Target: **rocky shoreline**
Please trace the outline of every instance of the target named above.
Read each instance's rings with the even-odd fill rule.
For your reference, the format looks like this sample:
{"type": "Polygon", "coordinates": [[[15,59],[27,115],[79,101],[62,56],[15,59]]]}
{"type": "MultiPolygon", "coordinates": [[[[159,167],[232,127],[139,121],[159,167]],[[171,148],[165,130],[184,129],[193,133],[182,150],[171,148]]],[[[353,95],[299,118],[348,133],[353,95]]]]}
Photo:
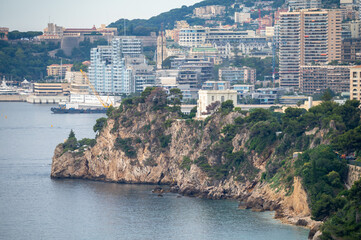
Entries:
{"type": "MultiPolygon", "coordinates": [[[[122,111],[114,113],[107,120],[105,125],[99,132],[94,146],[81,149],[69,150],[63,148],[64,144],[59,144],[54,151],[51,174],[51,178],[77,178],[109,182],[124,183],[169,185],[171,191],[182,195],[213,199],[235,199],[240,202],[239,209],[251,209],[255,211],[275,211],[275,217],[285,223],[306,227],[313,230],[320,224],[310,219],[311,214],[308,204],[307,194],[303,188],[300,179],[296,177],[293,180],[292,192],[286,192],[282,184],[277,184],[277,188],[273,187],[267,181],[262,182],[261,175],[266,169],[266,163],[275,158],[273,145],[262,155],[247,150],[247,143],[251,135],[249,129],[243,128],[236,132],[228,142],[226,147],[221,145],[226,137],[223,129],[235,123],[235,118],[242,122],[245,116],[240,112],[221,113],[213,115],[211,119],[203,121],[186,120],[178,121],[178,117],[172,112],[164,110],[153,110],[157,106],[151,102],[128,106],[124,106],[122,111]],[[217,171],[212,167],[225,165],[227,160],[223,152],[227,146],[231,148],[235,158],[239,159],[240,169],[231,168],[217,171]]],[[[152,101],[158,97],[153,95],[162,93],[151,92],[152,101]]],[[[156,191],[161,196],[162,192],[156,191]]]]}
{"type": "MultiPolygon", "coordinates": [[[[153,178],[147,181],[140,179],[136,180],[123,178],[111,179],[105,174],[94,176],[90,168],[92,166],[86,156],[90,156],[91,149],[86,150],[84,155],[77,154],[76,152],[67,152],[63,153],[64,150],[60,144],[56,149],[54,155],[53,160],[51,177],[56,179],[65,178],[82,179],[109,182],[122,183],[162,185],[169,185],[167,190],[156,186],[153,192],[161,197],[167,191],[186,196],[213,199],[234,199],[239,201],[238,209],[250,209],[256,212],[271,211],[275,211],[275,218],[286,224],[290,224],[305,227],[311,229],[310,234],[311,239],[318,230],[322,223],[311,220],[307,200],[307,195],[302,186],[300,179],[294,178],[294,191],[290,196],[286,196],[284,190],[276,190],[271,188],[268,183],[256,182],[239,183],[230,179],[222,181],[214,182],[210,185],[205,176],[196,166],[192,166],[191,173],[192,178],[195,173],[200,174],[198,181],[190,181],[190,176],[184,175],[183,171],[177,172],[169,176],[170,171],[160,173],[157,178],[153,178]],[[203,180],[208,183],[204,184],[203,180]]],[[[152,168],[151,171],[147,171],[146,176],[152,175],[152,168]]]]}

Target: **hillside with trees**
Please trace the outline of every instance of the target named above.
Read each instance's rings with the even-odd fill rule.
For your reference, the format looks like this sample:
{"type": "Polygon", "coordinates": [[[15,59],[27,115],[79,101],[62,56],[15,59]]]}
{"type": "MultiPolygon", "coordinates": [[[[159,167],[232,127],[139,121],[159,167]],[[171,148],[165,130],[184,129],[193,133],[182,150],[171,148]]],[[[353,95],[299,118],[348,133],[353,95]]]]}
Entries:
{"type": "Polygon", "coordinates": [[[35,44],[31,42],[27,42],[21,41],[12,43],[5,41],[0,41],[0,74],[5,76],[8,79],[16,80],[21,81],[25,78],[29,80],[35,80],[37,81],[44,78],[46,75],[46,68],[47,66],[55,63],[59,63],[60,61],[49,56],[49,52],[55,49],[59,49],[59,44],[47,43],[43,42],[39,44],[35,44]]]}

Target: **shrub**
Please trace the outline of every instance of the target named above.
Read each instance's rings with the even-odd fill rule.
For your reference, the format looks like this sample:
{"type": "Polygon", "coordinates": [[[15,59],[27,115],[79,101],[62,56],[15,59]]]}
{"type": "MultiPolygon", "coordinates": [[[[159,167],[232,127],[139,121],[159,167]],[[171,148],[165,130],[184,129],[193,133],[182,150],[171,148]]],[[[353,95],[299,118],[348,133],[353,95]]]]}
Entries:
{"type": "Polygon", "coordinates": [[[96,144],[96,140],[95,139],[83,138],[83,139],[79,141],[79,146],[86,146],[84,145],[92,147],[96,144]]]}
{"type": "Polygon", "coordinates": [[[221,103],[221,111],[227,113],[233,110],[234,106],[233,102],[232,100],[228,100],[221,103]]]}
{"type": "Polygon", "coordinates": [[[114,125],[112,129],[111,128],[111,133],[114,133],[118,131],[120,124],[119,125],[119,120],[116,119],[114,123],[114,125]]]}
{"type": "Polygon", "coordinates": [[[101,117],[103,118],[100,118],[96,120],[96,124],[93,127],[93,131],[95,132],[99,131],[99,132],[106,126],[107,122],[107,118],[101,117]]]}
{"type": "Polygon", "coordinates": [[[174,120],[172,119],[168,119],[164,122],[164,126],[167,130],[167,128],[171,127],[172,124],[174,120]]]}
{"type": "Polygon", "coordinates": [[[259,153],[262,153],[265,148],[273,143],[276,139],[276,132],[279,128],[279,124],[275,122],[264,121],[260,121],[256,123],[255,123],[253,127],[251,128],[250,139],[248,142],[249,146],[249,149],[254,150],[259,153]]]}
{"type": "Polygon", "coordinates": [[[347,165],[345,161],[341,159],[339,159],[330,146],[322,145],[307,151],[295,162],[296,174],[302,177],[303,184],[311,201],[312,218],[316,220],[323,220],[336,210],[334,206],[336,195],[343,189],[342,182],[347,177],[347,165]]]}
{"type": "Polygon", "coordinates": [[[163,135],[159,137],[161,138],[159,138],[161,147],[164,148],[168,147],[168,146],[171,141],[171,134],[167,135],[163,135]]]}
{"type": "Polygon", "coordinates": [[[69,150],[73,151],[78,148],[78,143],[74,133],[73,130],[71,130],[67,140],[66,141],[63,145],[64,151],[65,152],[69,150]]]}
{"type": "Polygon", "coordinates": [[[235,124],[238,125],[242,125],[245,121],[243,117],[238,117],[234,119],[235,124]]]}
{"type": "Polygon", "coordinates": [[[251,123],[256,123],[260,121],[265,121],[269,120],[272,116],[271,112],[269,110],[263,109],[253,109],[255,110],[251,110],[250,115],[245,118],[245,121],[251,123]]]}
{"type": "Polygon", "coordinates": [[[134,148],[131,144],[132,144],[132,140],[131,138],[127,138],[123,139],[121,137],[117,137],[114,145],[115,149],[119,149],[123,151],[127,157],[131,158],[135,158],[136,156],[136,152],[134,148]]]}
{"type": "Polygon", "coordinates": [[[111,117],[113,112],[115,109],[112,105],[110,106],[109,106],[106,113],[107,117],[111,117]]]}
{"type": "Polygon", "coordinates": [[[186,156],[185,157],[184,155],[183,160],[180,166],[182,169],[185,169],[189,171],[191,167],[192,162],[190,158],[186,156]]]}

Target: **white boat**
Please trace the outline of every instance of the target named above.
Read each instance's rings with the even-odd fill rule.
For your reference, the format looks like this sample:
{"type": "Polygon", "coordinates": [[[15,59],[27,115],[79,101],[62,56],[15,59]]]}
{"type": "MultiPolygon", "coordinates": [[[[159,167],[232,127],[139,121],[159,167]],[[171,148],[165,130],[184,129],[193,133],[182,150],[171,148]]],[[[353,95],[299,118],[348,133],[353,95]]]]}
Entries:
{"type": "Polygon", "coordinates": [[[4,78],[1,85],[0,86],[0,95],[17,95],[19,94],[15,88],[7,86],[5,80],[5,78],[4,78]]]}

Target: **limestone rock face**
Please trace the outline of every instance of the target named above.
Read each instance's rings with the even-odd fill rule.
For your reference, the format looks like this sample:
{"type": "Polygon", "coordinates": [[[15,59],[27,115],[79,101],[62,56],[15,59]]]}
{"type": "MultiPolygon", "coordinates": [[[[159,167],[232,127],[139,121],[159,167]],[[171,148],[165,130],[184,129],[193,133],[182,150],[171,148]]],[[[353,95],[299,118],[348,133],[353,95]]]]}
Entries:
{"type": "Polygon", "coordinates": [[[355,182],[361,178],[361,167],[359,166],[352,165],[348,165],[348,175],[346,181],[346,185],[349,190],[355,182]]]}
{"type": "MultiPolygon", "coordinates": [[[[286,196],[286,191],[276,191],[267,184],[259,181],[264,170],[268,159],[272,156],[272,150],[268,153],[261,156],[252,151],[244,157],[248,165],[258,170],[252,177],[245,171],[236,178],[233,174],[234,169],[230,169],[227,177],[219,178],[211,178],[196,161],[202,156],[206,157],[208,166],[213,166],[226,161],[216,150],[220,138],[225,134],[220,131],[228,124],[234,124],[234,119],[238,117],[244,117],[241,113],[217,114],[208,121],[179,120],[175,113],[155,108],[153,104],[141,103],[129,107],[124,106],[121,112],[114,113],[108,120],[106,125],[99,133],[96,139],[96,144],[82,152],[65,152],[60,143],[55,150],[52,164],[51,177],[56,178],[79,178],[124,183],[167,184],[171,186],[171,191],[187,195],[215,199],[232,198],[241,200],[240,208],[251,208],[256,211],[262,211],[266,210],[277,211],[276,215],[285,221],[311,227],[310,212],[307,202],[307,196],[298,178],[294,180],[294,190],[292,196],[286,196]],[[188,164],[184,159],[189,159],[188,164]]],[[[232,139],[233,153],[245,149],[250,135],[249,130],[243,129],[232,139]]]]}
{"type": "Polygon", "coordinates": [[[65,153],[61,143],[56,148],[54,153],[52,167],[51,172],[51,176],[55,178],[82,178],[87,174],[88,170],[86,159],[81,155],[77,155],[76,153],[66,152],[65,153]]]}

